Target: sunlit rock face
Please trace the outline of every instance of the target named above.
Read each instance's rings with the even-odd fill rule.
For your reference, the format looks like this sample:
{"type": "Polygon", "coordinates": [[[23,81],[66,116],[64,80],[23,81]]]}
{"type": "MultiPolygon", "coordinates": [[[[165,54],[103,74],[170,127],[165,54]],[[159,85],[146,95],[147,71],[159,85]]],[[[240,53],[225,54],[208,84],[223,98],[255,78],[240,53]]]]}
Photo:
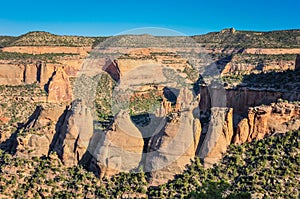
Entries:
{"type": "Polygon", "coordinates": [[[66,166],[72,166],[77,165],[82,158],[85,153],[87,149],[91,138],[93,134],[93,122],[94,120],[90,109],[83,103],[79,101],[75,101],[66,113],[61,126],[58,132],[58,136],[53,142],[53,151],[57,152],[57,153],[61,158],[63,162],[66,166]]]}
{"type": "Polygon", "coordinates": [[[106,132],[100,131],[100,130],[94,133],[89,144],[88,151],[92,158],[89,167],[96,172],[100,172],[100,176],[111,176],[122,171],[127,172],[138,168],[142,157],[144,142],[142,135],[138,129],[133,123],[130,118],[129,113],[122,111],[117,114],[113,123],[106,132]],[[98,167],[100,170],[96,171],[98,167]]]}
{"type": "Polygon", "coordinates": [[[187,164],[195,157],[195,153],[199,142],[201,130],[201,125],[199,119],[199,115],[198,100],[189,89],[185,88],[181,90],[177,99],[177,104],[179,104],[180,108],[179,112],[171,114],[167,120],[165,126],[158,131],[157,134],[152,137],[149,142],[147,154],[146,153],[145,169],[151,173],[152,179],[152,184],[155,185],[163,183],[173,178],[175,174],[182,172],[187,164]]]}
{"type": "Polygon", "coordinates": [[[203,161],[205,167],[210,167],[221,159],[223,154],[226,152],[228,146],[231,142],[233,135],[233,109],[224,107],[215,107],[211,109],[211,116],[209,126],[204,140],[201,146],[200,150],[198,154],[203,161]]]}
{"type": "Polygon", "coordinates": [[[268,106],[260,106],[249,109],[247,117],[242,120],[238,123],[237,128],[236,135],[233,141],[236,144],[241,144],[246,142],[250,142],[255,139],[261,139],[269,135],[276,133],[283,133],[292,130],[297,130],[300,125],[300,119],[299,117],[300,113],[300,109],[299,104],[291,104],[282,102],[280,103],[273,103],[268,106]]]}

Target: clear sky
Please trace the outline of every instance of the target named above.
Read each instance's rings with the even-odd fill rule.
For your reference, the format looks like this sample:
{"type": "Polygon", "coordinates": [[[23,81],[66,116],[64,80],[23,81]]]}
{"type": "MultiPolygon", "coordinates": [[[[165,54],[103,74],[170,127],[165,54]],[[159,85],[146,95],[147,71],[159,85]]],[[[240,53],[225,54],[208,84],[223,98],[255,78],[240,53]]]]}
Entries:
{"type": "Polygon", "coordinates": [[[212,31],[218,31],[224,28],[234,27],[239,30],[259,30],[263,31],[289,29],[300,29],[300,0],[289,0],[281,1],[275,0],[271,1],[267,0],[238,0],[240,1],[220,0],[211,1],[193,0],[172,1],[160,0],[135,1],[129,0],[113,0],[109,1],[93,0],[70,1],[58,0],[51,0],[47,1],[43,0],[2,0],[0,4],[0,35],[18,35],[23,34],[29,31],[42,30],[57,34],[70,35],[82,35],[91,36],[114,35],[132,28],[151,27],[156,27],[173,29],[188,35],[202,34],[212,31]]]}

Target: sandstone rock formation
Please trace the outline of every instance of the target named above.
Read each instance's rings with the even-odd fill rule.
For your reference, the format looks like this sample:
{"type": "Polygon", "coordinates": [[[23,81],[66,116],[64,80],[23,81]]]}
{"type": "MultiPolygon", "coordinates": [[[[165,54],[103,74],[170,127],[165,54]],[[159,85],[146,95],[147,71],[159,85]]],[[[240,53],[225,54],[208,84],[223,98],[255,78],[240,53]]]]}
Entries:
{"type": "MultiPolygon", "coordinates": [[[[225,96],[220,95],[216,97],[215,101],[219,100],[222,101],[226,101],[226,106],[234,109],[235,116],[236,114],[242,115],[247,114],[249,107],[253,107],[258,106],[262,104],[266,104],[267,105],[280,99],[291,101],[300,101],[300,93],[298,92],[281,91],[267,90],[260,89],[244,88],[238,88],[236,89],[228,89],[224,90],[226,94],[225,96]]],[[[206,112],[212,107],[211,92],[206,86],[202,86],[200,90],[200,94],[201,98],[200,105],[199,103],[200,110],[206,112]]]]}
{"type": "Polygon", "coordinates": [[[114,122],[106,132],[100,131],[96,131],[93,136],[88,147],[88,151],[91,155],[93,160],[91,162],[89,166],[92,171],[92,168],[100,168],[100,176],[111,176],[122,171],[130,171],[139,167],[142,156],[143,151],[144,143],[142,135],[136,126],[132,122],[129,115],[126,111],[120,111],[116,116],[114,122]]]}
{"type": "Polygon", "coordinates": [[[242,119],[237,127],[237,132],[233,142],[236,144],[240,144],[251,141],[254,139],[261,139],[271,134],[278,133],[282,133],[286,132],[290,130],[297,130],[300,126],[300,108],[299,104],[290,104],[281,102],[283,103],[272,103],[271,106],[262,106],[251,108],[249,109],[247,118],[242,119]]]}
{"type": "Polygon", "coordinates": [[[289,70],[294,69],[295,65],[295,64],[294,60],[268,60],[260,61],[259,57],[257,60],[251,60],[251,55],[243,54],[239,54],[232,57],[229,62],[224,65],[222,69],[221,75],[225,76],[224,75],[237,72],[250,73],[253,71],[259,71],[264,72],[276,70],[281,71],[289,70]],[[245,61],[248,57],[251,61],[245,61]]]}
{"type": "Polygon", "coordinates": [[[56,132],[56,131],[60,116],[63,114],[65,107],[63,106],[53,104],[51,107],[47,106],[48,107],[38,106],[25,125],[18,133],[17,137],[16,150],[16,155],[23,157],[28,157],[26,158],[37,156],[35,157],[40,157],[44,155],[48,155],[50,145],[56,132]]]}
{"type": "Polygon", "coordinates": [[[58,68],[54,73],[54,74],[50,82],[49,81],[48,92],[48,102],[70,102],[72,99],[72,90],[69,79],[65,72],[62,68],[58,68]]]}
{"type": "Polygon", "coordinates": [[[22,84],[24,71],[24,66],[22,65],[11,65],[8,63],[0,63],[0,72],[1,70],[0,77],[0,85],[18,85],[22,84]]]}
{"type": "Polygon", "coordinates": [[[191,91],[185,88],[181,90],[176,102],[179,104],[181,108],[179,113],[173,113],[163,128],[158,128],[159,131],[155,133],[149,142],[148,150],[146,155],[145,170],[151,172],[152,180],[152,184],[155,185],[165,182],[173,178],[174,175],[183,171],[186,165],[190,163],[191,159],[193,159],[199,142],[201,130],[201,126],[199,118],[198,100],[195,100],[191,91]]]}
{"type": "Polygon", "coordinates": [[[48,84],[50,79],[53,77],[54,73],[58,68],[62,68],[67,75],[71,77],[75,77],[80,68],[83,61],[79,56],[79,58],[75,57],[74,59],[67,59],[57,60],[61,63],[47,63],[43,61],[27,61],[23,62],[13,61],[0,60],[0,85],[20,85],[38,83],[41,88],[44,88],[48,84]]]}
{"type": "Polygon", "coordinates": [[[221,107],[212,107],[211,110],[211,117],[207,133],[206,132],[205,138],[201,146],[200,151],[198,155],[202,159],[204,163],[204,167],[210,167],[221,159],[223,155],[226,151],[228,146],[231,142],[233,135],[233,109],[229,108],[221,107]]]}
{"type": "Polygon", "coordinates": [[[39,54],[58,53],[71,53],[85,55],[91,50],[91,47],[70,47],[52,46],[12,46],[10,47],[6,47],[2,49],[2,51],[7,52],[27,53],[30,54],[39,54]]]}
{"type": "Polygon", "coordinates": [[[300,52],[300,48],[246,48],[243,53],[248,54],[267,54],[271,55],[286,54],[299,54],[300,52]]]}
{"type": "Polygon", "coordinates": [[[25,64],[24,79],[24,83],[27,84],[32,84],[36,82],[37,82],[38,78],[38,65],[39,63],[35,64],[25,64]]]}
{"type": "Polygon", "coordinates": [[[88,147],[90,139],[93,134],[93,118],[90,108],[86,107],[84,103],[80,101],[75,101],[66,113],[60,128],[58,131],[59,133],[57,137],[53,141],[52,150],[56,152],[62,160],[63,163],[67,166],[72,166],[77,165],[85,153],[88,147]]]}

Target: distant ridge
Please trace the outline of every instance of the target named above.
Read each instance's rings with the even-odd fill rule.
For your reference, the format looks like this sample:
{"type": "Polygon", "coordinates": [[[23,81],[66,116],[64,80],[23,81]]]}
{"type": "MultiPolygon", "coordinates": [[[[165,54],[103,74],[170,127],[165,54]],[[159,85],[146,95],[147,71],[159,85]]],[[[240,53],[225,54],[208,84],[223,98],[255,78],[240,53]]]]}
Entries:
{"type": "Polygon", "coordinates": [[[251,48],[249,47],[256,48],[300,48],[300,30],[292,30],[270,31],[265,32],[253,31],[240,31],[232,28],[230,29],[225,29],[218,32],[213,32],[202,35],[191,36],[199,43],[202,43],[209,47],[246,47],[251,48]]]}
{"type": "MultiPolygon", "coordinates": [[[[222,30],[218,32],[211,32],[206,34],[200,35],[191,36],[196,42],[200,43],[205,47],[238,48],[300,48],[300,29],[288,30],[280,30],[263,32],[257,31],[244,31],[236,30],[233,28],[228,28],[222,30]]],[[[94,46],[106,39],[107,37],[98,36],[100,37],[74,36],[58,35],[43,31],[34,31],[18,36],[0,36],[0,47],[15,46],[60,46],[81,47],[94,46]]],[[[143,34],[141,35],[137,35],[142,37],[149,34],[143,34]]],[[[175,36],[165,36],[168,37],[177,37],[175,36]]]]}

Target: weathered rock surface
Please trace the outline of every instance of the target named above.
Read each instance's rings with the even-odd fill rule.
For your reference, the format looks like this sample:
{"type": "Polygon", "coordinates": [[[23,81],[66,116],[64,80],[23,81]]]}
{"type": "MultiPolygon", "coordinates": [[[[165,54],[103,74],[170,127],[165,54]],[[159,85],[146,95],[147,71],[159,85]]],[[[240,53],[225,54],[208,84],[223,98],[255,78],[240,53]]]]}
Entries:
{"type": "Polygon", "coordinates": [[[48,102],[70,102],[72,99],[72,90],[68,76],[62,68],[58,68],[54,73],[54,74],[49,84],[48,89],[48,102]]]}
{"type": "Polygon", "coordinates": [[[91,170],[91,168],[100,168],[100,176],[111,176],[122,171],[129,171],[135,169],[139,167],[142,156],[143,151],[144,143],[142,135],[136,126],[132,122],[128,113],[123,110],[116,115],[114,123],[111,126],[106,132],[98,131],[95,132],[91,140],[90,144],[88,148],[88,152],[92,155],[92,162],[89,166],[91,170]]]}
{"type": "Polygon", "coordinates": [[[272,55],[285,54],[299,54],[300,52],[300,48],[290,48],[292,49],[284,48],[248,48],[244,50],[244,53],[249,54],[268,54],[272,55]]]}
{"type": "Polygon", "coordinates": [[[27,84],[31,84],[37,82],[38,78],[38,63],[36,64],[25,64],[24,79],[24,83],[27,84]]]}
{"type": "Polygon", "coordinates": [[[251,108],[249,110],[247,118],[242,119],[237,127],[237,132],[233,142],[236,144],[240,144],[251,141],[254,139],[261,139],[269,135],[276,133],[282,133],[286,132],[290,130],[297,130],[300,126],[300,108],[299,104],[278,103],[276,104],[274,103],[269,106],[262,106],[251,108]]]}
{"type": "Polygon", "coordinates": [[[36,82],[39,83],[40,87],[44,88],[44,86],[48,84],[50,79],[52,78],[54,72],[59,68],[63,68],[66,74],[71,77],[75,77],[77,73],[80,69],[82,62],[83,62],[81,58],[76,58],[72,59],[67,59],[57,60],[61,63],[47,63],[42,61],[38,61],[31,63],[31,61],[28,63],[19,62],[15,61],[10,61],[0,60],[0,85],[18,85],[31,84],[36,82]]]}
{"type": "Polygon", "coordinates": [[[86,55],[91,49],[91,47],[69,47],[51,46],[12,46],[10,47],[6,47],[2,49],[2,51],[7,52],[27,53],[32,54],[39,54],[58,53],[70,53],[86,55]]]}
{"type": "Polygon", "coordinates": [[[194,99],[194,97],[191,91],[187,89],[182,89],[177,99],[177,103],[180,104],[180,112],[176,113],[173,113],[163,128],[152,137],[149,142],[148,150],[146,155],[145,170],[152,173],[152,184],[155,185],[163,183],[173,178],[175,174],[182,172],[187,164],[194,158],[200,138],[201,126],[199,119],[199,112],[198,105],[199,101],[194,99]]]}
{"type": "Polygon", "coordinates": [[[23,65],[11,65],[7,63],[1,63],[0,66],[0,72],[1,70],[0,77],[0,85],[19,85],[23,83],[24,67],[23,65]]]}
{"type": "MultiPolygon", "coordinates": [[[[262,90],[247,88],[239,88],[237,89],[228,89],[224,90],[227,95],[218,95],[215,99],[215,101],[218,101],[218,98],[221,102],[225,101],[227,107],[230,107],[234,109],[234,113],[241,115],[247,114],[248,108],[258,106],[263,104],[267,105],[280,99],[291,101],[300,101],[300,93],[298,92],[279,91],[269,90],[262,90]]],[[[201,111],[207,112],[212,107],[211,91],[206,87],[201,87],[200,91],[201,99],[199,106],[201,111]]]]}
{"type": "Polygon", "coordinates": [[[93,134],[93,119],[92,114],[89,108],[85,106],[85,104],[80,101],[75,101],[69,109],[66,114],[62,124],[59,130],[59,134],[53,141],[52,150],[56,152],[62,160],[63,163],[67,166],[72,166],[77,165],[85,153],[88,147],[90,139],[93,134]]]}
{"type": "Polygon", "coordinates": [[[295,61],[293,60],[274,60],[272,61],[264,60],[264,62],[259,62],[259,60],[245,61],[246,58],[251,56],[249,55],[240,55],[236,56],[233,56],[230,61],[223,66],[222,69],[221,75],[224,75],[232,73],[244,71],[242,72],[246,73],[250,73],[253,71],[259,71],[264,72],[276,70],[281,71],[290,70],[288,69],[293,70],[295,67],[295,61]]]}
{"type": "Polygon", "coordinates": [[[48,155],[50,145],[54,136],[55,135],[60,116],[64,113],[65,107],[63,106],[53,104],[52,107],[48,107],[38,106],[25,125],[18,133],[17,138],[17,142],[11,145],[16,145],[16,155],[19,156],[28,158],[36,156],[36,157],[40,157],[44,155],[48,155]]]}
{"type": "Polygon", "coordinates": [[[211,110],[211,118],[207,132],[204,140],[201,147],[198,155],[202,159],[204,163],[204,167],[210,167],[221,159],[223,155],[226,151],[228,146],[231,142],[233,135],[233,109],[229,108],[221,107],[212,107],[211,110]]]}

